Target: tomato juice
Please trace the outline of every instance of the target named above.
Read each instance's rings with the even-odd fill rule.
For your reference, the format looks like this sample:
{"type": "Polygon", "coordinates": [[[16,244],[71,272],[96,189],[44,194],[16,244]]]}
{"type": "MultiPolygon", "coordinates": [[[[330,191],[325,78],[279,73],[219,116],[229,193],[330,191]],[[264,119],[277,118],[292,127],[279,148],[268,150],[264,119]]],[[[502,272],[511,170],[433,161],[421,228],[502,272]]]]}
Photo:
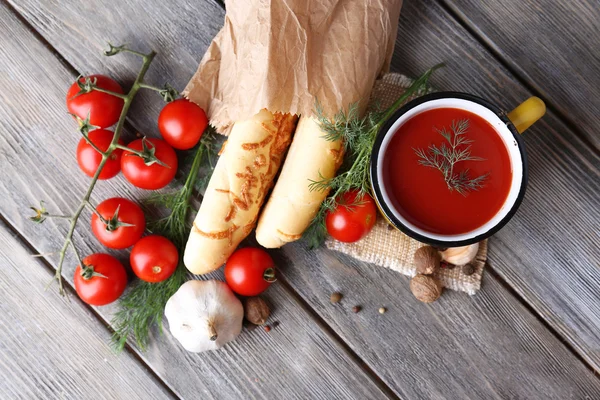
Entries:
{"type": "Polygon", "coordinates": [[[464,234],[483,226],[495,216],[506,201],[511,185],[513,173],[509,153],[502,138],[492,125],[483,118],[469,111],[456,108],[435,108],[417,114],[406,121],[395,131],[384,154],[382,180],[394,208],[410,223],[428,232],[444,235],[464,234]],[[455,162],[451,169],[439,168],[447,158],[437,153],[431,153],[431,146],[448,154],[456,154],[462,151],[469,152],[472,159],[455,162]],[[481,177],[480,186],[471,189],[465,184],[481,177]],[[434,166],[422,165],[423,155],[436,162],[434,166]],[[467,121],[465,130],[459,131],[455,129],[461,121],[467,121]],[[460,132],[463,142],[457,145],[455,132],[460,132]],[[450,135],[450,141],[439,132],[443,130],[450,135]],[[461,172],[463,180],[446,180],[450,177],[458,178],[461,172]],[[456,151],[452,152],[453,144],[456,151]]]}

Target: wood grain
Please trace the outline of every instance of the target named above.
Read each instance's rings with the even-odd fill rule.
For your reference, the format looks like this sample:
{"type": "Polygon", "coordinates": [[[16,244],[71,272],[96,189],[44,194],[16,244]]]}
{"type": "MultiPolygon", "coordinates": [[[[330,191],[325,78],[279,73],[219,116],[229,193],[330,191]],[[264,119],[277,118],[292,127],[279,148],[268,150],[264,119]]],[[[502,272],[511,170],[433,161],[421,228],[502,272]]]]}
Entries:
{"type": "Polygon", "coordinates": [[[28,398],[49,399],[53,398],[70,399],[95,398],[136,398],[159,399],[173,397],[134,356],[126,352],[118,356],[113,352],[108,344],[110,333],[89,309],[85,308],[78,299],[67,303],[54,290],[43,291],[53,274],[39,260],[34,258],[11,233],[4,223],[0,222],[0,256],[2,263],[0,278],[0,386],[0,398],[7,399],[28,398]]]}
{"type": "MultiPolygon", "coordinates": [[[[334,264],[329,257],[317,259],[300,248],[292,247],[285,273],[288,281],[339,335],[398,393],[426,397],[485,397],[489,391],[500,397],[532,397],[532,386],[548,387],[541,392],[551,395],[553,388],[558,395],[594,393],[597,389],[595,378],[554,338],[492,278],[487,276],[483,291],[490,285],[493,292],[475,307],[470,299],[452,293],[442,308],[423,308],[410,298],[403,278],[345,259],[351,268],[334,264]],[[369,326],[356,322],[354,314],[328,312],[328,295],[305,283],[312,280],[333,281],[341,289],[346,281],[357,301],[371,298],[376,303],[398,298],[396,307],[414,310],[403,318],[378,326],[374,333],[367,332],[369,326]],[[477,342],[464,346],[461,342],[439,343],[438,338],[447,336],[448,323],[456,336],[464,331],[477,342]],[[533,376],[534,385],[514,384],[524,380],[524,371],[533,376]],[[565,371],[548,370],[546,363],[562,366],[565,371]],[[527,369],[514,368],[521,362],[527,369]],[[445,315],[457,316],[451,322],[445,315]],[[335,273],[336,268],[343,268],[343,273],[335,273]],[[477,374],[481,363],[483,373],[477,374]]],[[[531,184],[527,199],[516,217],[491,244],[491,263],[504,278],[591,363],[597,362],[598,335],[597,304],[593,299],[598,290],[597,270],[589,267],[597,252],[593,239],[593,225],[581,215],[595,216],[598,158],[553,115],[549,115],[526,136],[531,164],[531,184]],[[567,251],[549,250],[544,238],[558,226],[565,230],[565,238],[557,236],[553,244],[562,242],[567,251]],[[570,263],[563,267],[557,254],[566,254],[570,263]],[[570,310],[578,310],[583,304],[585,312],[578,315],[570,310]],[[548,186],[557,192],[557,196],[548,196],[548,186]],[[591,233],[580,234],[581,227],[591,233]]],[[[404,3],[393,69],[415,76],[439,61],[447,61],[448,67],[435,76],[433,83],[439,88],[467,91],[492,99],[508,110],[530,94],[442,9],[431,1],[404,3]]],[[[157,2],[146,2],[145,8],[159,11],[152,21],[128,21],[122,12],[90,22],[87,37],[76,32],[79,3],[54,5],[26,1],[13,4],[44,37],[81,71],[104,70],[106,65],[88,45],[106,36],[131,42],[159,36],[172,53],[172,60],[159,59],[159,70],[177,68],[191,76],[198,63],[188,62],[192,57],[179,47],[180,38],[155,31],[163,21],[178,20],[177,9],[187,9],[194,21],[204,21],[211,4],[191,10],[185,1],[167,7],[157,2]],[[136,32],[116,30],[111,24],[116,21],[121,25],[127,23],[135,27],[136,32]]],[[[106,8],[129,11],[139,7],[133,2],[115,4],[109,1],[106,8]]],[[[153,127],[153,118],[138,113],[133,125],[153,127]]],[[[108,66],[115,76],[123,69],[136,70],[132,65],[108,66]]],[[[209,23],[223,19],[217,10],[209,23]]],[[[206,38],[194,36],[189,41],[205,42],[206,38]]],[[[157,111],[159,106],[149,105],[148,109],[157,111]]],[[[203,29],[204,22],[193,22],[203,29]]]]}
{"type": "Polygon", "coordinates": [[[557,1],[525,1],[513,0],[498,2],[484,2],[472,0],[440,0],[449,7],[495,51],[514,70],[565,116],[578,127],[596,147],[600,149],[600,135],[598,134],[600,97],[600,7],[597,0],[557,1]]]}
{"type": "Polygon", "coordinates": [[[277,252],[276,259],[286,279],[337,333],[401,398],[499,398],[538,399],[592,398],[600,392],[600,381],[514,297],[510,296],[495,278],[489,274],[484,275],[482,290],[472,297],[460,292],[446,291],[438,301],[430,305],[417,302],[409,291],[409,279],[391,270],[367,265],[342,254],[323,249],[311,251],[299,244],[293,244],[277,252]],[[343,294],[342,302],[333,305],[328,302],[330,294],[337,291],[343,294]],[[356,304],[363,310],[356,314],[351,311],[356,304]],[[379,307],[387,307],[386,314],[378,314],[379,307]]]}
{"type": "MultiPolygon", "coordinates": [[[[51,252],[59,248],[66,230],[66,223],[50,220],[39,226],[27,220],[28,206],[44,199],[49,210],[67,213],[75,208],[89,181],[77,168],[74,155],[79,137],[74,123],[64,111],[64,92],[75,77],[4,7],[0,5],[0,40],[3,44],[3,56],[0,60],[0,90],[5,104],[0,108],[0,119],[2,126],[0,167],[2,171],[0,213],[40,252],[51,252]]],[[[251,398],[385,398],[384,394],[338,341],[320,328],[319,324],[283,286],[277,284],[264,296],[274,307],[273,318],[281,323],[268,334],[261,329],[244,333],[232,344],[216,352],[193,354],[185,352],[169,333],[159,337],[156,331],[148,352],[137,354],[179,396],[186,398],[222,398],[226,399],[251,398]]],[[[134,189],[120,176],[112,180],[100,182],[91,200],[95,202],[118,195],[142,200],[149,193],[134,189]]],[[[106,250],[98,244],[89,231],[89,214],[84,214],[78,226],[75,241],[83,255],[106,250]]],[[[117,394],[106,398],[126,398],[128,393],[126,372],[122,383],[114,383],[112,390],[117,394]]],[[[96,308],[105,323],[109,323],[115,305],[96,308]]],[[[64,275],[70,283],[75,264],[73,258],[69,256],[64,275]]],[[[88,345],[84,342],[79,352],[99,352],[96,341],[88,345]]],[[[60,380],[59,372],[46,371],[48,381],[60,380]]],[[[61,340],[57,345],[69,353],[70,342],[61,340]]],[[[126,263],[127,252],[112,252],[126,263]]],[[[28,289],[16,286],[13,290],[23,290],[24,296],[28,289]]],[[[67,326],[64,331],[69,332],[76,328],[67,326]]],[[[49,257],[54,266],[57,257],[49,257]]],[[[91,363],[96,361],[91,358],[84,361],[91,363]]],[[[68,325],[77,324],[69,320],[68,325]]]]}
{"type": "MultiPolygon", "coordinates": [[[[515,217],[490,240],[489,263],[503,279],[576,349],[596,370],[600,370],[600,281],[598,236],[600,212],[600,157],[574,134],[557,116],[550,112],[524,134],[529,163],[529,184],[525,199],[515,217]]],[[[393,68],[414,76],[437,62],[444,61],[447,67],[435,74],[432,81],[435,87],[472,93],[493,101],[508,111],[531,95],[509,72],[495,61],[478,42],[435,2],[429,1],[405,2],[401,15],[393,68]]]]}

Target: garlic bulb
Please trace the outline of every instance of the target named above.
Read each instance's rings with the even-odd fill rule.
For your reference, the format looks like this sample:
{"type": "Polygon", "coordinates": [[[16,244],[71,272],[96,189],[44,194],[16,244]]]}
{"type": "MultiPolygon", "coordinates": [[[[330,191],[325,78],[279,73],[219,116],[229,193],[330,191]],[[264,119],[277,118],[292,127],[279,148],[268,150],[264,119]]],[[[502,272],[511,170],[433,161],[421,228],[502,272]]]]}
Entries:
{"type": "Polygon", "coordinates": [[[464,265],[472,261],[476,257],[479,247],[479,242],[468,246],[448,248],[441,253],[442,259],[443,260],[451,264],[459,266],[464,265]]]}
{"type": "Polygon", "coordinates": [[[236,338],[242,330],[242,323],[244,310],[241,302],[224,282],[213,280],[206,281],[190,280],[182,285],[179,289],[168,301],[165,308],[165,314],[169,324],[170,331],[186,350],[193,352],[200,352],[217,349],[236,338]]]}

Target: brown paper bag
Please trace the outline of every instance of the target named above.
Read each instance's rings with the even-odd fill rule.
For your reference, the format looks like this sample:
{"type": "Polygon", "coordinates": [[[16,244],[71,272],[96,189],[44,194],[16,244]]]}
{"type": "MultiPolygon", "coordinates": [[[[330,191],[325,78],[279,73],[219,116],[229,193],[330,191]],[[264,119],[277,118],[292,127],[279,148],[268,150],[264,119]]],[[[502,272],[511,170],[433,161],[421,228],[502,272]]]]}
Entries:
{"type": "Polygon", "coordinates": [[[332,115],[350,104],[359,101],[364,110],[376,78],[388,71],[396,37],[398,21],[402,0],[226,0],[226,13],[224,26],[211,43],[196,72],[184,91],[185,96],[205,109],[213,125],[222,133],[227,134],[232,123],[252,116],[264,108],[274,112],[286,112],[309,115],[313,112],[316,98],[321,102],[326,113],[332,115]]]}

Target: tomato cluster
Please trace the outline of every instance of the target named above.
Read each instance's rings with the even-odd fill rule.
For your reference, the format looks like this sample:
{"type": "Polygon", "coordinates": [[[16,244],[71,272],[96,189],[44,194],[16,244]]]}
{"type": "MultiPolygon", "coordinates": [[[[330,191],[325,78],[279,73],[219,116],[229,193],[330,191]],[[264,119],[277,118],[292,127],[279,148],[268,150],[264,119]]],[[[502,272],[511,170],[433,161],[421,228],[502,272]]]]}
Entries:
{"type": "MultiPolygon", "coordinates": [[[[196,146],[208,125],[208,119],[202,108],[186,99],[177,99],[165,105],[158,118],[158,128],[164,140],[156,139],[137,139],[128,144],[129,150],[114,149],[97,179],[110,179],[122,171],[126,179],[136,187],[152,190],[160,189],[172,181],[177,171],[177,155],[173,149],[186,150],[196,146]],[[157,162],[142,157],[144,150],[144,141],[157,162]]],[[[96,149],[105,152],[111,147],[114,133],[107,129],[119,120],[124,104],[123,99],[112,94],[97,90],[81,93],[81,86],[90,81],[97,88],[119,94],[124,93],[120,85],[112,78],[102,75],[90,75],[72,84],[67,93],[66,100],[67,108],[71,114],[83,121],[87,121],[93,129],[87,135],[87,139],[82,137],[77,148],[77,160],[81,170],[87,175],[93,178],[102,160],[102,155],[96,149]]],[[[118,145],[125,146],[120,139],[118,145]]]]}
{"type": "MultiPolygon", "coordinates": [[[[119,120],[124,107],[123,89],[115,80],[103,75],[91,75],[73,83],[67,92],[66,103],[69,112],[83,124],[87,124],[84,134],[77,147],[77,161],[81,170],[90,177],[95,177],[103,160],[104,164],[96,179],[112,179],[122,171],[125,178],[134,186],[150,190],[159,189],[169,184],[176,175],[178,164],[177,154],[174,149],[186,150],[196,146],[208,125],[206,114],[199,106],[185,99],[178,99],[167,104],[160,113],[158,121],[159,130],[164,140],[150,138],[136,139],[127,145],[120,139],[114,144],[114,132],[108,129],[119,120]],[[112,150],[107,160],[103,159],[103,153],[112,150]]],[[[103,246],[113,249],[124,249],[133,246],[130,255],[130,262],[133,272],[141,279],[147,282],[156,283],[166,280],[173,274],[179,263],[179,253],[175,245],[165,237],[154,235],[142,237],[146,227],[145,216],[139,205],[125,198],[116,197],[100,202],[91,217],[91,230],[103,246]]],[[[82,259],[82,264],[76,268],[74,280],[76,290],[81,299],[89,304],[98,306],[108,304],[120,297],[127,284],[127,275],[123,264],[110,254],[96,253],[82,259]]]]}

